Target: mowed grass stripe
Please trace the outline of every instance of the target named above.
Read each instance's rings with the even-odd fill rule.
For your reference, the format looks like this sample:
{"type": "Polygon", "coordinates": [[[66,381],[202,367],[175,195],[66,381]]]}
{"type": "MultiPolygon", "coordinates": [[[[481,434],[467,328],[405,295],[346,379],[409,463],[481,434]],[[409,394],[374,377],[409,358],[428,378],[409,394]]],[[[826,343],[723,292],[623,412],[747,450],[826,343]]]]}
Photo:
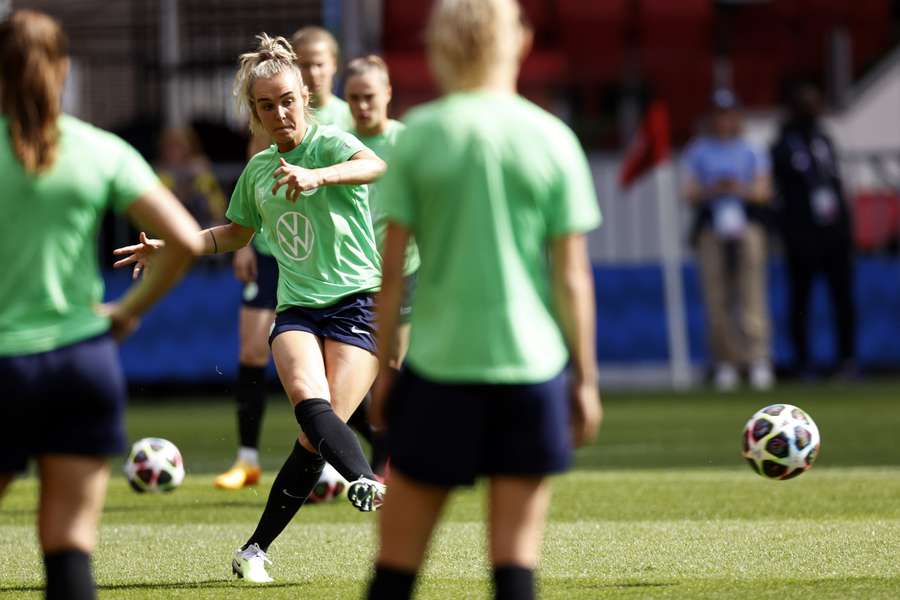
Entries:
{"type": "MultiPolygon", "coordinates": [[[[564,589],[579,589],[578,582],[611,586],[632,582],[674,584],[705,579],[774,582],[784,579],[812,582],[829,579],[873,578],[898,584],[900,571],[895,548],[900,547],[900,520],[826,521],[799,520],[790,522],[728,521],[689,523],[678,521],[553,523],[548,527],[541,572],[547,592],[565,579],[564,589]]],[[[175,524],[150,526],[138,525],[104,527],[95,560],[98,584],[126,588],[205,585],[230,582],[230,553],[240,532],[229,526],[175,524]]],[[[367,576],[374,547],[374,527],[367,525],[317,523],[291,527],[273,547],[273,576],[282,584],[352,587],[367,576]]],[[[485,578],[484,527],[474,523],[448,523],[440,529],[425,571],[426,578],[481,581],[485,578]]],[[[40,585],[40,561],[32,543],[33,531],[22,526],[3,526],[0,531],[3,541],[3,590],[40,585]],[[10,546],[9,539],[28,544],[25,552],[10,546]]]]}

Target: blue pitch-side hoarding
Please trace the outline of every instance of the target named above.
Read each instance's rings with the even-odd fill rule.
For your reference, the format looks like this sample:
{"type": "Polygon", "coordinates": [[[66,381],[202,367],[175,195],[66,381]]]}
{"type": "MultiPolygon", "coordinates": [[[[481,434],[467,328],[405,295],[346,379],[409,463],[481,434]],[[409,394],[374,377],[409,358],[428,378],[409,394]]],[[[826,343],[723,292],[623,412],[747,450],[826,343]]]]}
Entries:
{"type": "MultiPolygon", "coordinates": [[[[236,377],[238,348],[237,325],[241,287],[229,270],[211,270],[197,268],[155,308],[145,317],[140,330],[123,345],[122,358],[127,375],[132,383],[185,382],[228,383],[236,377]]],[[[596,266],[598,352],[601,363],[614,364],[666,362],[668,357],[661,271],[658,266],[596,266]]],[[[857,347],[861,367],[900,368],[900,261],[880,258],[862,258],[857,261],[855,293],[859,311],[857,347]]],[[[787,332],[787,297],[783,265],[773,262],[769,274],[769,294],[773,323],[773,356],[777,364],[790,362],[791,350],[787,332]]],[[[685,288],[691,359],[697,365],[707,361],[706,333],[697,274],[692,264],[684,267],[685,288]]],[[[830,308],[823,283],[817,286],[810,309],[811,351],[818,362],[828,364],[834,355],[834,333],[831,327],[830,308]]],[[[107,275],[108,297],[118,297],[130,282],[129,273],[114,272],[107,275]]]]}

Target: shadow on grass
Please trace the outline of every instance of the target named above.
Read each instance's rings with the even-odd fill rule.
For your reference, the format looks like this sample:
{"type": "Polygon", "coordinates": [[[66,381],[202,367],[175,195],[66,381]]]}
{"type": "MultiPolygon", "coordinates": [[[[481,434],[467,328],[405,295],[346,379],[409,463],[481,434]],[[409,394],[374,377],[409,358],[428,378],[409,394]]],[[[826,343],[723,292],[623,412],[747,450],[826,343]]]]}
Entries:
{"type": "MultiPolygon", "coordinates": [[[[234,588],[240,588],[247,589],[246,584],[239,581],[208,580],[202,581],[175,583],[163,583],[145,582],[139,583],[105,584],[96,585],[98,590],[138,590],[142,589],[165,590],[215,589],[234,588]]],[[[27,585],[23,586],[0,586],[0,592],[39,592],[44,590],[43,586],[27,585]]],[[[265,585],[265,589],[290,588],[298,588],[309,584],[303,583],[271,583],[265,585]]]]}

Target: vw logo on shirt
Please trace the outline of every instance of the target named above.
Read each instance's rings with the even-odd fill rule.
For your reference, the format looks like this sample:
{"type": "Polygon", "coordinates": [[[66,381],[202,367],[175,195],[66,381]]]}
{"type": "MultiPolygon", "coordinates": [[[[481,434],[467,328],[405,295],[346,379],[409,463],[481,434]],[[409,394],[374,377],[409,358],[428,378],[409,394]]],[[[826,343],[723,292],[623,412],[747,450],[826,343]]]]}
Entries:
{"type": "Polygon", "coordinates": [[[293,211],[282,214],[277,221],[275,228],[275,236],[281,249],[288,258],[297,261],[305,261],[311,253],[315,238],[314,230],[309,219],[301,213],[293,211]]]}

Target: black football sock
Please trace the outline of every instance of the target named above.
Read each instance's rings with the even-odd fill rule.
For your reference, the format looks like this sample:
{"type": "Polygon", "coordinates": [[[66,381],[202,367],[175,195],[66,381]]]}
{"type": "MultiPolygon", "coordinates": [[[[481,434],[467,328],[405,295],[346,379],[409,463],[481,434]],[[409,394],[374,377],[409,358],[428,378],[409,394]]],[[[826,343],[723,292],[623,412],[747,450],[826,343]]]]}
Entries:
{"type": "Polygon", "coordinates": [[[535,600],[535,592],[533,570],[525,567],[514,565],[494,566],[493,575],[495,590],[495,600],[535,600]]]}
{"type": "Polygon", "coordinates": [[[265,406],[266,392],[265,367],[254,367],[241,364],[239,368],[236,399],[238,407],[237,411],[240,446],[248,448],[258,449],[260,433],[265,406]]]}
{"type": "Polygon", "coordinates": [[[55,551],[44,555],[44,560],[46,576],[46,583],[45,600],[93,600],[97,597],[91,569],[90,555],[78,549],[68,549],[55,551]]]}
{"type": "Polygon", "coordinates": [[[375,573],[368,590],[368,600],[406,600],[411,598],[417,575],[415,572],[409,572],[380,565],[376,565],[375,573]]]}
{"type": "Polygon", "coordinates": [[[256,529],[243,548],[255,543],[259,545],[262,550],[266,551],[275,538],[281,533],[304,503],[307,497],[317,482],[324,467],[324,460],[319,456],[309,452],[295,441],[293,450],[279,471],[272,485],[267,502],[256,529]]]}
{"type": "Polygon", "coordinates": [[[302,401],[295,406],[295,416],[303,431],[320,454],[346,479],[352,483],[361,477],[374,478],[374,473],[366,460],[359,442],[352,430],[334,412],[329,402],[323,399],[314,398],[302,401]]]}
{"type": "Polygon", "coordinates": [[[370,424],[368,412],[369,414],[370,399],[368,394],[346,423],[355,430],[368,442],[372,445],[374,432],[370,424]]]}

